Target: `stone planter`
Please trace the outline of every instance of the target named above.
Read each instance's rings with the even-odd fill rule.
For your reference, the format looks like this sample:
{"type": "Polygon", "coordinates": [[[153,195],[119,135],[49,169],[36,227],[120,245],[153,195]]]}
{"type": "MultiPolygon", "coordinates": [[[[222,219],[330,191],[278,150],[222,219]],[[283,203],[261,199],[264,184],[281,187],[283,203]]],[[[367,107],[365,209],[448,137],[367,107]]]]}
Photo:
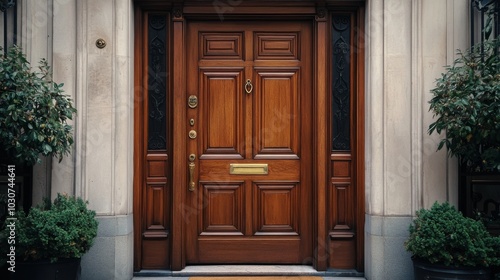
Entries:
{"type": "Polygon", "coordinates": [[[17,263],[16,269],[16,273],[10,273],[15,277],[12,279],[21,280],[30,280],[34,279],[45,280],[80,280],[80,259],[61,259],[53,264],[49,261],[23,262],[17,263]]]}
{"type": "Polygon", "coordinates": [[[449,280],[471,279],[480,280],[487,280],[491,279],[491,272],[488,268],[483,268],[455,267],[451,267],[442,265],[434,264],[424,261],[413,258],[414,274],[414,280],[449,280]]]}

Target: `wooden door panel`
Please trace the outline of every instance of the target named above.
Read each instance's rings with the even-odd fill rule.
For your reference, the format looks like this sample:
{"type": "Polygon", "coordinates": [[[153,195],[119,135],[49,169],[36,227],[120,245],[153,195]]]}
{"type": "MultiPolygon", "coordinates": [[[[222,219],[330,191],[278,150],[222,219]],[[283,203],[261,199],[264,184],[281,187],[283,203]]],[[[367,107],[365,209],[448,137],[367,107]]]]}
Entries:
{"type": "Polygon", "coordinates": [[[243,68],[204,68],[200,70],[200,105],[200,126],[204,128],[201,134],[202,152],[201,158],[208,158],[213,154],[228,155],[219,158],[244,158],[243,143],[244,143],[243,108],[244,105],[241,98],[243,85],[242,80],[243,72],[243,68]]]}
{"type": "Polygon", "coordinates": [[[198,259],[200,263],[219,263],[230,264],[253,263],[263,263],[300,264],[305,260],[300,257],[300,238],[291,236],[275,238],[260,237],[249,238],[237,237],[229,239],[203,237],[199,239],[198,252],[198,259]]]}
{"type": "Polygon", "coordinates": [[[285,33],[281,32],[255,32],[255,41],[256,41],[254,54],[256,55],[255,60],[299,60],[299,41],[297,32],[290,32],[285,33]]]}
{"type": "Polygon", "coordinates": [[[199,52],[201,60],[242,60],[243,56],[243,33],[241,32],[228,33],[212,32],[200,32],[200,37],[199,52]]]}
{"type": "MultiPolygon", "coordinates": [[[[164,191],[166,187],[164,183],[151,183],[146,185],[146,192],[145,196],[148,201],[146,215],[146,229],[150,231],[163,231],[167,229],[167,225],[165,223],[165,219],[164,214],[166,209],[165,204],[163,197],[165,196],[164,191]]],[[[144,234],[154,235],[154,232],[147,232],[144,234]]]]}
{"type": "Polygon", "coordinates": [[[256,82],[256,90],[254,94],[254,103],[255,109],[254,134],[256,137],[254,156],[255,159],[298,159],[300,136],[300,111],[298,94],[300,91],[299,87],[300,71],[297,67],[287,67],[278,69],[274,67],[272,68],[255,68],[256,82]]]}
{"type": "Polygon", "coordinates": [[[203,210],[203,214],[199,216],[202,220],[201,232],[200,235],[243,235],[243,229],[242,224],[244,211],[242,210],[243,182],[225,182],[217,184],[218,183],[206,183],[200,182],[203,189],[202,204],[204,205],[203,210]]]}
{"type": "Polygon", "coordinates": [[[300,206],[297,195],[298,182],[256,182],[254,185],[254,204],[255,230],[255,235],[299,235],[298,224],[298,213],[300,206]]]}

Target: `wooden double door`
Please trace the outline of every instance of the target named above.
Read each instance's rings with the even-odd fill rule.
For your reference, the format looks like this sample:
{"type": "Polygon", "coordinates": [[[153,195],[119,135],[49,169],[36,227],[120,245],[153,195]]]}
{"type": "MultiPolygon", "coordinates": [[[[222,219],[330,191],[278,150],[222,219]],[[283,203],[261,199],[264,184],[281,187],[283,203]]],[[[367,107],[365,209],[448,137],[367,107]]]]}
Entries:
{"type": "Polygon", "coordinates": [[[189,21],[186,28],[186,63],[187,123],[173,125],[185,128],[186,151],[174,151],[184,154],[188,158],[186,168],[187,186],[172,186],[176,188],[186,188],[185,201],[173,201],[174,206],[188,209],[184,218],[186,263],[311,263],[313,251],[313,179],[312,107],[313,97],[312,72],[312,23],[308,21],[223,21],[189,21]]]}

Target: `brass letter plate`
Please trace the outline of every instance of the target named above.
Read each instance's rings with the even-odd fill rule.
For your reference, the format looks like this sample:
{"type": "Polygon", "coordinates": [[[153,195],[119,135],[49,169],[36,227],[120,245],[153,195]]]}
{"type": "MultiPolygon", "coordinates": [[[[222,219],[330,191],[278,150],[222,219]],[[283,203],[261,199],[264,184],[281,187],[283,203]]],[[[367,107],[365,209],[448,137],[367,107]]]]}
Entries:
{"type": "Polygon", "coordinates": [[[263,175],[268,174],[268,164],[238,164],[234,163],[236,164],[230,164],[230,174],[235,174],[254,175],[263,175]]]}

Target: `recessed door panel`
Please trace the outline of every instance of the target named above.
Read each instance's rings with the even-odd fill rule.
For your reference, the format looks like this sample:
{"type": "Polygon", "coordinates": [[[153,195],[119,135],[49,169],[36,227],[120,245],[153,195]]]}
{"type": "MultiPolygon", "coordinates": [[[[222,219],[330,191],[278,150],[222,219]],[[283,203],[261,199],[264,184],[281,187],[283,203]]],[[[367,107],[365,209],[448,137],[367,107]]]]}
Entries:
{"type": "Polygon", "coordinates": [[[243,44],[243,33],[239,32],[231,33],[205,32],[200,32],[200,41],[199,48],[200,59],[209,59],[216,60],[233,59],[242,60],[243,44]]]}
{"type": "Polygon", "coordinates": [[[299,235],[298,226],[298,213],[299,209],[297,193],[298,188],[298,184],[293,182],[283,183],[276,183],[272,182],[262,183],[256,182],[254,189],[255,194],[254,201],[254,210],[256,235],[299,235]]]}
{"type": "Polygon", "coordinates": [[[299,46],[299,33],[273,32],[266,33],[255,33],[256,46],[255,46],[256,60],[298,60],[300,51],[299,46]]]}
{"type": "Polygon", "coordinates": [[[203,187],[202,205],[204,205],[203,209],[203,213],[200,217],[202,221],[202,230],[201,235],[215,235],[213,234],[224,235],[228,234],[235,235],[242,235],[242,218],[243,214],[242,203],[242,195],[243,183],[236,183],[224,182],[219,184],[213,183],[207,184],[201,183],[203,187]]]}
{"type": "Polygon", "coordinates": [[[243,68],[220,68],[216,69],[212,68],[205,68],[200,70],[200,90],[201,94],[200,99],[200,121],[203,128],[201,135],[202,150],[203,150],[202,156],[209,157],[216,154],[221,155],[229,155],[233,158],[243,158],[244,131],[243,120],[243,104],[241,95],[243,86],[242,82],[243,68]]]}
{"type": "Polygon", "coordinates": [[[300,74],[299,69],[295,68],[290,68],[278,69],[274,68],[261,69],[259,68],[255,70],[256,77],[256,91],[254,97],[255,115],[254,130],[254,134],[256,138],[255,149],[255,159],[266,158],[271,159],[276,157],[294,159],[298,159],[298,148],[300,133],[298,133],[300,128],[299,86],[300,74]]]}

